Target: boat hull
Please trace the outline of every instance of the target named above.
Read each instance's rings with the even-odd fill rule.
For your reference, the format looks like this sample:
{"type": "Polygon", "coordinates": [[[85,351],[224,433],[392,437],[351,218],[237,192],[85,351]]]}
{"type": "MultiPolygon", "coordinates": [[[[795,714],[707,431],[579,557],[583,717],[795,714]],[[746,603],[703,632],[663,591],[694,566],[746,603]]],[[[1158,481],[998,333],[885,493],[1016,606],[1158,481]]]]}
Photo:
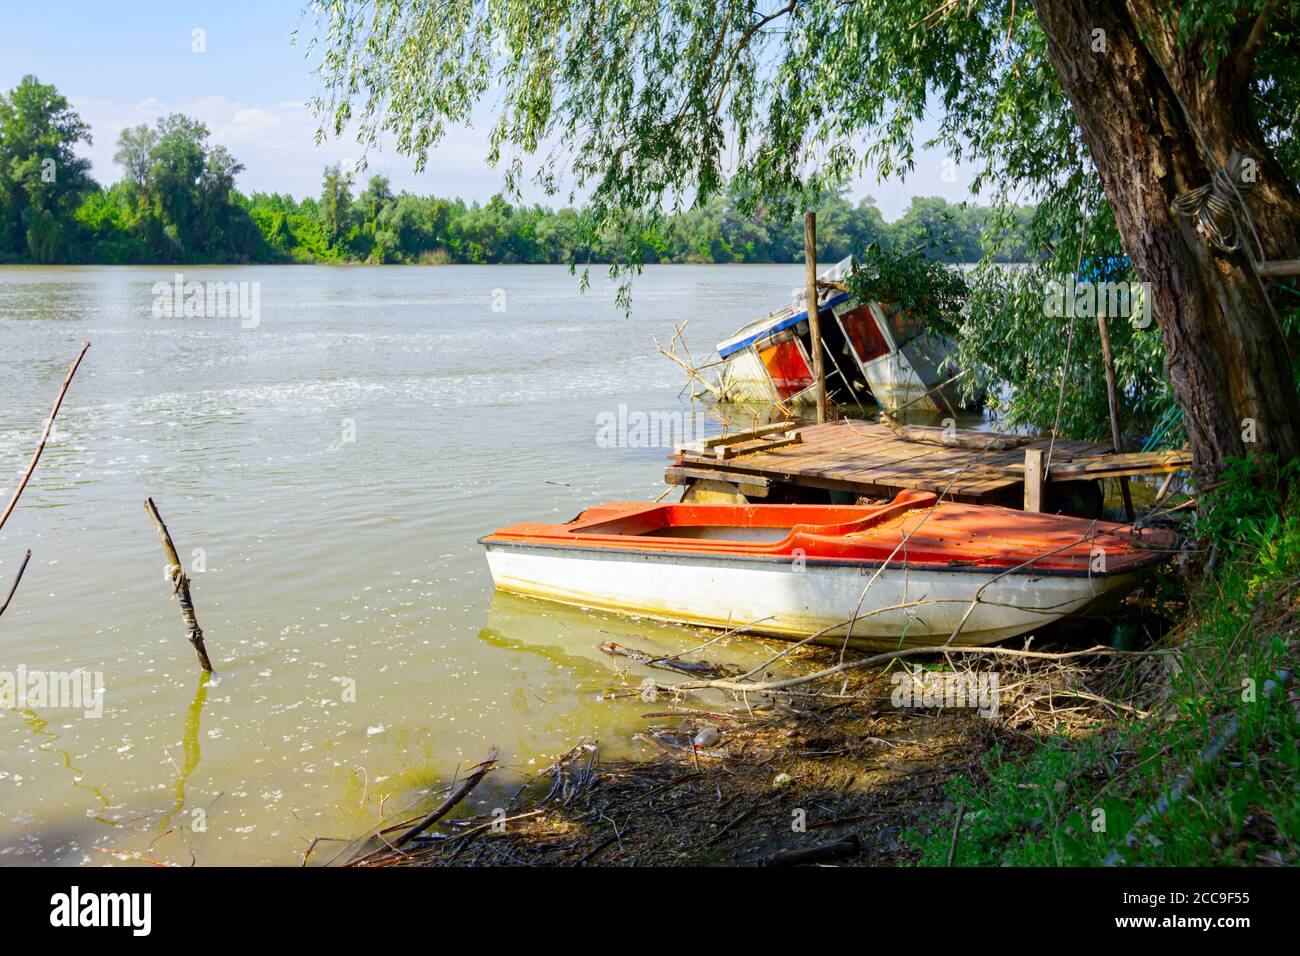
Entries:
{"type": "Polygon", "coordinates": [[[728,629],[745,626],[745,632],[797,640],[820,634],[814,643],[842,646],[847,635],[851,646],[873,649],[949,644],[971,646],[992,643],[1032,631],[1065,616],[1074,616],[1121,597],[1137,582],[1137,572],[1099,576],[1064,574],[1011,573],[998,578],[984,569],[939,569],[890,566],[876,576],[879,565],[803,563],[768,557],[726,557],[634,552],[485,541],[492,576],[498,589],[575,606],[590,607],[666,621],[728,629]],[[973,609],[971,604],[980,588],[984,589],[973,609]]]}

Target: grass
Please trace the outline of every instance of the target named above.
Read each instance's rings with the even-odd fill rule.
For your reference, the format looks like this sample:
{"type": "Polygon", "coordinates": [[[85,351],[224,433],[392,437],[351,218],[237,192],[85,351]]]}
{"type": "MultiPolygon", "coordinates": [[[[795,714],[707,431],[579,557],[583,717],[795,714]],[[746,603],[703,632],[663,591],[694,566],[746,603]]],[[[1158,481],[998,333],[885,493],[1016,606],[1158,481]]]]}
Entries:
{"type": "MultiPolygon", "coordinates": [[[[1300,610],[1300,515],[1294,474],[1274,475],[1267,487],[1238,467],[1195,529],[1211,557],[1202,583],[1191,596],[1189,617],[1163,641],[1178,657],[1133,659],[1134,679],[1143,682],[1149,716],[1101,725],[1082,737],[1047,736],[1028,749],[1003,742],[986,754],[982,774],[949,783],[953,805],[966,808],[953,865],[1098,865],[1116,850],[1121,864],[1156,866],[1284,864],[1300,863],[1300,749],[1296,707],[1283,686],[1266,695],[1265,686],[1280,668],[1293,669],[1300,610]],[[1131,848],[1124,841],[1136,821],[1188,772],[1193,774],[1183,797],[1144,827],[1131,848]],[[1192,772],[1203,749],[1235,722],[1236,735],[1221,753],[1192,772]],[[1277,488],[1292,487],[1287,509],[1277,488]]],[[[919,852],[919,864],[945,866],[949,856],[954,812],[944,824],[903,835],[919,852]]]]}

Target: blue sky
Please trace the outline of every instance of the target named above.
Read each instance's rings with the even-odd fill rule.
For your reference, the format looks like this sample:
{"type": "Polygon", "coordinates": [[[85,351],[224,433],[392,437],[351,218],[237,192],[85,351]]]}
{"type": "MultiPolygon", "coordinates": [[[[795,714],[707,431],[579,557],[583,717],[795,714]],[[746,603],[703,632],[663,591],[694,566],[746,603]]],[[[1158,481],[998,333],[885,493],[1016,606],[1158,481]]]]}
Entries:
{"type": "MultiPolygon", "coordinates": [[[[61,0],[0,0],[0,90],[10,89],[28,72],[58,87],[92,128],[95,143],[81,151],[92,160],[94,177],[106,184],[121,176],[111,157],[120,130],[179,110],[208,124],[214,141],[225,145],[248,168],[239,178],[240,189],[316,194],[324,165],[337,161],[356,162],[361,152],[351,140],[314,145],[316,123],[305,103],[318,89],[303,44],[292,46],[293,31],[311,32],[313,21],[299,0],[200,2],[138,0],[118,3],[61,0]],[[193,52],[193,30],[203,29],[207,52],[193,52]]],[[[501,188],[501,174],[485,163],[487,121],[471,129],[452,129],[421,174],[391,147],[370,154],[368,172],[389,175],[397,188],[484,201],[501,188]]],[[[942,153],[921,153],[914,173],[904,182],[879,183],[869,174],[853,185],[853,196],[874,195],[888,220],[902,213],[913,195],[940,195],[957,202],[968,197],[969,171],[959,168],[945,179],[942,153]]]]}

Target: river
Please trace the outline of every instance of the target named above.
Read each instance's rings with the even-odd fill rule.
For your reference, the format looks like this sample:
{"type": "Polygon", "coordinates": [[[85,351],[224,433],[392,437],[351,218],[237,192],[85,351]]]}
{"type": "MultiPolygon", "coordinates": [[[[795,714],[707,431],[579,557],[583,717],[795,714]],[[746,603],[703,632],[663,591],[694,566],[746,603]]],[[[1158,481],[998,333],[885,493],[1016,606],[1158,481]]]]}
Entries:
{"type": "MultiPolygon", "coordinates": [[[[0,268],[0,474],[6,501],[31,454],[59,384],[83,340],[92,341],[38,469],[0,537],[0,590],[6,591],[27,548],[34,552],[21,586],[0,623],[0,675],[82,672],[102,677],[103,696],[77,707],[0,706],[0,863],[101,864],[141,858],[180,864],[297,864],[313,837],[355,835],[499,746],[512,772],[536,770],[583,735],[599,740],[604,753],[641,754],[642,701],[607,697],[620,687],[620,664],[596,650],[602,640],[680,651],[700,641],[699,632],[494,595],[477,537],[515,520],[565,520],[591,503],[659,496],[670,435],[649,447],[599,440],[602,423],[662,411],[691,426],[683,371],[656,353],[650,334],[667,343],[675,323],[690,319],[685,336],[699,359],[736,327],[785,300],[804,277],[802,266],[651,266],[634,282],[632,315],[625,316],[600,268],[585,295],[564,267],[530,266],[184,268],[183,281],[244,283],[248,315],[172,317],[165,300],[177,268],[0,268]],[[219,679],[203,681],[164,576],[163,552],[142,503],[153,496],[195,581],[193,595],[219,679]]],[[[765,648],[735,638],[724,656],[739,663],[760,660],[765,648]]]]}

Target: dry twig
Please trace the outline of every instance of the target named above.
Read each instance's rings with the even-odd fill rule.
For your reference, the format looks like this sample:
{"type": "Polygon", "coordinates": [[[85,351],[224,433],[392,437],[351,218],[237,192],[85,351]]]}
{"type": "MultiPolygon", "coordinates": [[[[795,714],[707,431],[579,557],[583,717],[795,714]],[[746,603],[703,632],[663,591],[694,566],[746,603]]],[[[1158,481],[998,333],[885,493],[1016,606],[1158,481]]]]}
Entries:
{"type": "Polygon", "coordinates": [[[2,528],[14,509],[18,500],[31,477],[44,449],[65,395],[83,357],[90,346],[90,341],[85,341],[80,352],[69,368],[55,401],[49,416],[45,421],[40,440],[25,472],[20,480],[0,517],[0,528],[2,528]]]}

